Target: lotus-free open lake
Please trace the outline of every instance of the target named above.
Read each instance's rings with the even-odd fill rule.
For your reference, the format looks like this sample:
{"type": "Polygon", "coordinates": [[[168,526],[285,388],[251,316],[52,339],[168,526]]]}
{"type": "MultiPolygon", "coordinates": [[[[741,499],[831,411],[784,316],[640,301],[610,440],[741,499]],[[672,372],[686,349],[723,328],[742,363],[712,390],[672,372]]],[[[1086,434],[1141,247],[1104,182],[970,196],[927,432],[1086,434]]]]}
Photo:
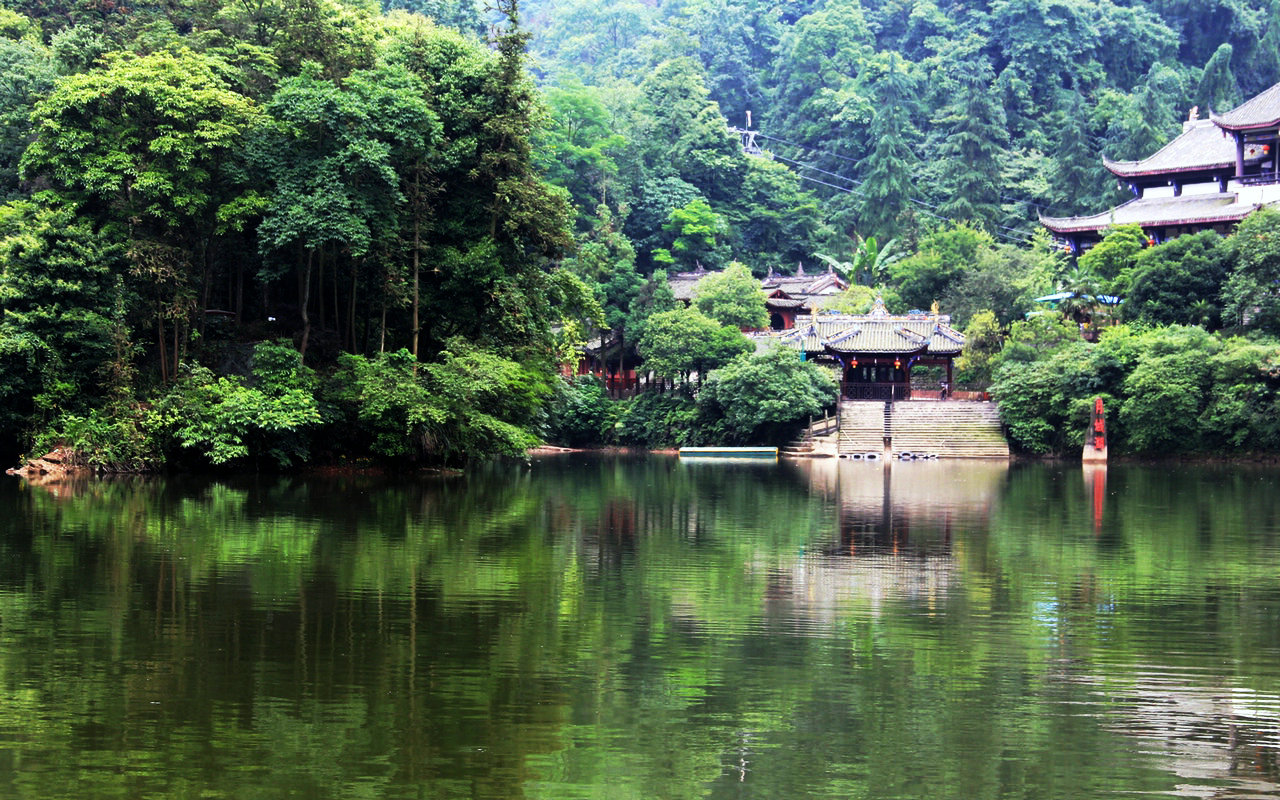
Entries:
{"type": "Polygon", "coordinates": [[[340,798],[770,798],[1280,798],[1280,468],[1119,464],[1093,473],[1076,464],[798,462],[773,464],[689,463],[673,458],[566,455],[442,476],[86,481],[52,487],[0,482],[0,798],[340,798]]]}

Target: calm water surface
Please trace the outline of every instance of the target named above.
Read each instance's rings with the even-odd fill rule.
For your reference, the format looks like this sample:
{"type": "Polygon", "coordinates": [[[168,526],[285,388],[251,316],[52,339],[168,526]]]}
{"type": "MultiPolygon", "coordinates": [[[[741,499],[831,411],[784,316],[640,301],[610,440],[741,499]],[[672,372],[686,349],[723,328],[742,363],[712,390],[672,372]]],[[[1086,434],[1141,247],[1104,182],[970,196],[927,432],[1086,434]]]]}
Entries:
{"type": "Polygon", "coordinates": [[[689,464],[672,459],[564,457],[450,477],[91,482],[52,489],[0,482],[0,798],[1108,798],[1113,797],[1280,798],[1280,470],[1259,468],[1117,466],[1092,474],[1074,466],[913,463],[689,464]]]}

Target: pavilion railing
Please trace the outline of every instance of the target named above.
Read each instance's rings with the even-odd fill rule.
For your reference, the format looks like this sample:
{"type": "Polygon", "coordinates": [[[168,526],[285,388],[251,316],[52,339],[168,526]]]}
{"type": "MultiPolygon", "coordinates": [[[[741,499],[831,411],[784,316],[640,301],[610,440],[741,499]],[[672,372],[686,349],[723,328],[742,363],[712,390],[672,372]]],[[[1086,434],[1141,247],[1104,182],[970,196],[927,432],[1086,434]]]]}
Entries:
{"type": "Polygon", "coordinates": [[[1250,175],[1244,176],[1238,179],[1241,184],[1247,186],[1268,185],[1280,183],[1280,176],[1272,172],[1267,172],[1256,175],[1250,175]]]}

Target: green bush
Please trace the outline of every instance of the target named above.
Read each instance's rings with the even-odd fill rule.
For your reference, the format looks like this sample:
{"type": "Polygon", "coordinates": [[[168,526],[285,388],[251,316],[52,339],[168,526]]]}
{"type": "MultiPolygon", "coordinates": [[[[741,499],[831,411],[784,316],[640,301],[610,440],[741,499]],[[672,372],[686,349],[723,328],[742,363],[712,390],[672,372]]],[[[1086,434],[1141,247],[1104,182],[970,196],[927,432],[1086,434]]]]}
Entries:
{"type": "Polygon", "coordinates": [[[833,408],[838,398],[838,386],[830,370],[811,362],[802,361],[798,351],[777,347],[759,353],[739,357],[726,366],[711,373],[697,400],[706,417],[718,419],[725,436],[724,444],[782,444],[794,437],[809,418],[819,416],[827,409],[833,408]]]}
{"type": "Polygon", "coordinates": [[[191,367],[155,405],[158,423],[181,448],[193,451],[212,464],[220,465],[237,460],[269,458],[282,467],[304,461],[309,454],[310,436],[322,419],[314,391],[315,379],[312,371],[301,365],[297,352],[288,342],[260,343],[255,349],[251,383],[236,376],[216,376],[205,367],[191,367]]]}
{"type": "Polygon", "coordinates": [[[685,388],[669,393],[647,392],[636,397],[625,406],[616,425],[619,444],[656,448],[700,445],[715,442],[718,431],[715,426],[703,417],[691,392],[685,388]]]}
{"type": "Polygon", "coordinates": [[[622,410],[621,404],[609,399],[603,383],[598,377],[588,375],[562,381],[557,385],[553,399],[548,409],[545,427],[547,442],[570,447],[580,447],[611,444],[616,441],[615,427],[622,410]]]}

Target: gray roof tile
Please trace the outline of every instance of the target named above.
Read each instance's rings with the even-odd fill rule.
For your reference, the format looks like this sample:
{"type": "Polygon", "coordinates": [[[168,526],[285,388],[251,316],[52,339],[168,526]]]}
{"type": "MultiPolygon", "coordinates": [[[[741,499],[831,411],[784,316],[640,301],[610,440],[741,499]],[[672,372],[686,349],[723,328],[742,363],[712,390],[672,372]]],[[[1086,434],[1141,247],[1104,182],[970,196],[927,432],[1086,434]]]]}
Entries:
{"type": "Polygon", "coordinates": [[[1112,226],[1137,223],[1145,227],[1187,224],[1209,224],[1217,222],[1237,222],[1261,206],[1251,203],[1241,203],[1235,193],[1217,193],[1204,195],[1184,195],[1180,197],[1138,198],[1099,214],[1075,217],[1041,217],[1040,222],[1055,233],[1068,233],[1101,230],[1112,226]]]}
{"type": "MultiPolygon", "coordinates": [[[[1235,143],[1233,137],[1224,133],[1212,120],[1196,120],[1189,123],[1181,134],[1150,157],[1135,161],[1113,161],[1104,157],[1104,166],[1119,177],[1128,177],[1221,169],[1235,169],[1235,143]]],[[[1246,149],[1246,161],[1253,161],[1262,158],[1261,146],[1253,145],[1246,149]]]]}
{"type": "Polygon", "coordinates": [[[1233,109],[1221,115],[1216,115],[1211,118],[1216,125],[1229,130],[1239,130],[1262,127],[1274,127],[1280,124],[1280,84],[1279,82],[1233,109]]]}

